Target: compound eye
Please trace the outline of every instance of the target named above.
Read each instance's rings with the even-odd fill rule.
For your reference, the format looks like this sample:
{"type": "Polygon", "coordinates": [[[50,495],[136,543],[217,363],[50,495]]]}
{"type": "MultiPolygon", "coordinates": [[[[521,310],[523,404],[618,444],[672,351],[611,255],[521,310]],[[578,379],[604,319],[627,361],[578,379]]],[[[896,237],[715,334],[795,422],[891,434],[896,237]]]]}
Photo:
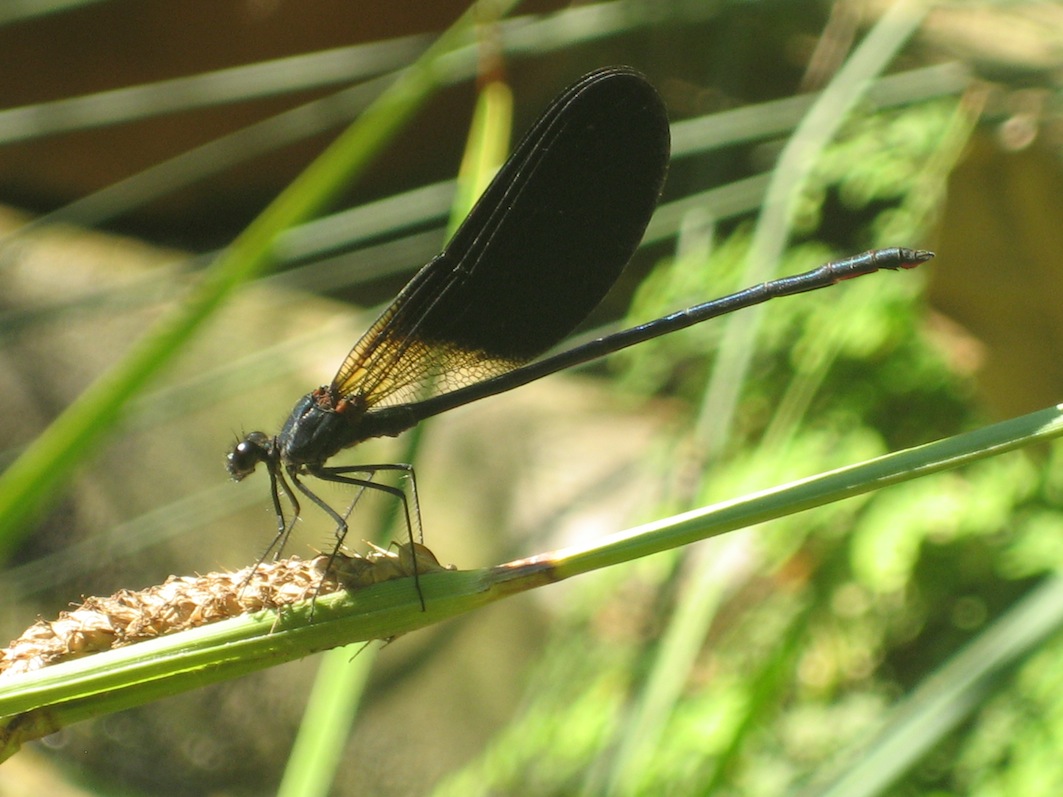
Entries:
{"type": "Polygon", "coordinates": [[[229,474],[233,480],[239,481],[254,471],[258,463],[268,461],[270,457],[270,440],[262,433],[256,432],[247,435],[244,439],[237,444],[227,456],[226,466],[229,474]]]}

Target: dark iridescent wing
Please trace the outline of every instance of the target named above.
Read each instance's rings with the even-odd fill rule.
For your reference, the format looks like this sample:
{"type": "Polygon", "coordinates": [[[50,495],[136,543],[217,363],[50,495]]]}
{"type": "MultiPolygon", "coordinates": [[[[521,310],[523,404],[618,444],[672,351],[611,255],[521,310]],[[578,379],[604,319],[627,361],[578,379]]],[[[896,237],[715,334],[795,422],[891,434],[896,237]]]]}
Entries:
{"type": "Polygon", "coordinates": [[[612,67],[589,73],[555,99],[514,151],[443,251],[416,275],[350,352],[331,385],[336,395],[362,394],[368,406],[416,400],[426,392],[447,392],[506,372],[535,358],[565,338],[604,297],[635,250],[656,205],[668,164],[669,132],[666,111],[656,91],[641,75],[625,67],[612,67]]]}

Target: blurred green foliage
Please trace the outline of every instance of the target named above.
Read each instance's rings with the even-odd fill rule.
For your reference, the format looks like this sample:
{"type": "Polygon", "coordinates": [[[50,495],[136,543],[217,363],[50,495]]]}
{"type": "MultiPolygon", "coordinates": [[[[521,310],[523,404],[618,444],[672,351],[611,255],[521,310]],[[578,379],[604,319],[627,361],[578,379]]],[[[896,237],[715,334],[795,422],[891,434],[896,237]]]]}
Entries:
{"type": "MultiPolygon", "coordinates": [[[[441,786],[437,795],[677,794],[787,795],[820,780],[859,739],[871,739],[899,699],[1020,599],[1031,583],[1057,568],[1063,549],[1063,518],[1058,511],[1059,456],[1053,450],[1006,455],[958,472],[941,474],[612,571],[571,586],[551,644],[528,687],[526,709],[481,758],[441,786]],[[719,580],[717,603],[689,628],[690,666],[659,674],[667,632],[706,579],[719,580]],[[655,704],[646,694],[658,677],[672,681],[673,699],[655,704]],[[626,738],[634,722],[645,735],[643,749],[626,738]],[[647,722],[646,705],[664,708],[647,722]]],[[[769,306],[726,456],[702,469],[698,500],[717,500],[961,431],[983,423],[968,376],[955,366],[918,298],[924,273],[884,274],[769,306]]],[[[932,102],[856,118],[816,164],[814,180],[795,214],[796,243],[778,273],[798,272],[839,254],[815,240],[831,196],[867,220],[854,234],[867,245],[911,244],[923,239],[933,218],[905,211],[918,206],[956,113],[956,102],[932,102]]],[[[1050,794],[1063,784],[1057,749],[1062,728],[1055,643],[1029,660],[952,735],[929,743],[921,762],[889,794],[1050,794]]],[[[637,347],[622,357],[622,389],[646,396],[667,391],[696,412],[723,332],[720,324],[708,324],[637,347]]],[[[749,225],[742,223],[709,247],[707,257],[664,260],[639,289],[630,316],[638,321],[734,288],[749,242],[749,225]]],[[[674,480],[689,472],[683,458],[698,458],[686,433],[666,443],[653,467],[674,480]]]]}

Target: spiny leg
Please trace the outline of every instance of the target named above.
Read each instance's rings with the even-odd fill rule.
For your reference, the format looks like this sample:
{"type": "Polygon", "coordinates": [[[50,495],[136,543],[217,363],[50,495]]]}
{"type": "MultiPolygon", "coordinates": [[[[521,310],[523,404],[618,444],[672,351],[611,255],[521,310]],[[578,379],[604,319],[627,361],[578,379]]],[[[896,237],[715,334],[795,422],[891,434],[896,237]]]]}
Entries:
{"type": "Polygon", "coordinates": [[[239,594],[246,588],[255,574],[271,553],[275,553],[274,558],[279,557],[287,543],[301,512],[300,504],[282,473],[274,467],[269,467],[269,473],[271,484],[271,495],[278,526],[277,534],[250,570],[248,575],[240,585],[239,594]],[[278,484],[292,506],[293,514],[290,522],[285,519],[278,489],[278,484]]]}
{"type": "MultiPolygon", "coordinates": [[[[334,479],[329,476],[342,476],[346,478],[346,474],[355,473],[365,474],[369,477],[361,487],[375,489],[399,496],[403,506],[410,542],[413,542],[413,528],[416,527],[418,540],[423,544],[424,540],[423,529],[420,512],[415,470],[412,464],[404,463],[387,463],[352,466],[325,467],[310,472],[314,475],[325,480],[347,483],[344,479],[334,479]],[[372,481],[372,476],[381,471],[400,471],[408,475],[410,499],[414,510],[411,515],[404,490],[372,481]],[[417,523],[410,523],[413,519],[417,523]]],[[[360,494],[355,500],[359,500],[360,494]]]]}
{"type": "MultiPolygon", "coordinates": [[[[401,463],[380,464],[321,468],[308,471],[313,475],[326,481],[382,491],[398,498],[401,503],[411,549],[414,542],[413,530],[414,526],[412,517],[416,517],[418,534],[423,544],[423,532],[420,515],[415,473],[412,465],[401,463]],[[372,481],[372,476],[379,471],[403,471],[409,475],[410,499],[401,488],[372,481]],[[353,473],[366,474],[368,479],[357,478],[347,475],[353,473]],[[411,517],[410,506],[411,499],[414,507],[414,512],[411,517]]],[[[348,529],[346,520],[336,512],[298,480],[293,477],[296,487],[320,506],[337,522],[337,543],[329,559],[328,568],[330,568],[344,541],[348,529]]],[[[414,556],[413,576],[421,607],[425,611],[425,601],[420,587],[418,565],[414,556]]]]}

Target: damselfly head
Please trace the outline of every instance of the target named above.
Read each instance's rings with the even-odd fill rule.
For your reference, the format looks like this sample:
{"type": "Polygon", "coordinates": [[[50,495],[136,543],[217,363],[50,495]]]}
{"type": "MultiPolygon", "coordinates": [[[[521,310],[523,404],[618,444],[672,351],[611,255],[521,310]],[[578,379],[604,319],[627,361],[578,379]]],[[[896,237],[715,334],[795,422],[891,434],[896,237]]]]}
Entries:
{"type": "Polygon", "coordinates": [[[239,481],[252,473],[259,462],[267,462],[271,459],[274,446],[273,439],[263,432],[251,432],[235,445],[227,456],[226,467],[231,478],[235,481],[239,481]]]}

